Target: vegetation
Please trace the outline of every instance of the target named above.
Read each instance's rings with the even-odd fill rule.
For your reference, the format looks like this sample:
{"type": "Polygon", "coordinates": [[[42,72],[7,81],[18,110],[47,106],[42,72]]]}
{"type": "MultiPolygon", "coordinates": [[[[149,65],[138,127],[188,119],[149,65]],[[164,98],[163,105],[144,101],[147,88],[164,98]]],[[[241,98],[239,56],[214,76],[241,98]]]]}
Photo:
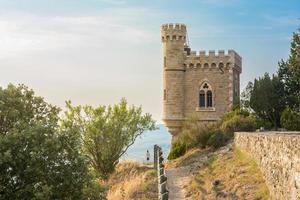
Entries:
{"type": "Polygon", "coordinates": [[[91,162],[91,165],[100,178],[106,180],[113,171],[118,163],[120,158],[134,142],[136,138],[146,130],[155,130],[155,122],[151,119],[151,115],[149,114],[142,115],[142,111],[141,107],[128,106],[126,100],[122,99],[120,103],[116,105],[107,107],[101,106],[94,108],[90,106],[79,106],[73,107],[69,101],[67,105],[68,110],[65,112],[65,116],[62,121],[62,127],[66,130],[73,130],[79,132],[83,139],[83,150],[89,158],[91,162]]]}
{"type": "Polygon", "coordinates": [[[291,45],[289,58],[286,61],[282,60],[279,63],[278,77],[283,85],[285,99],[286,101],[286,106],[290,108],[291,110],[295,111],[300,112],[300,89],[299,91],[300,85],[300,28],[298,31],[293,34],[291,45]]]}
{"type": "Polygon", "coordinates": [[[283,86],[280,81],[278,77],[274,75],[271,78],[267,72],[264,76],[254,80],[254,84],[250,83],[247,88],[250,92],[249,105],[254,112],[257,117],[265,121],[269,121],[273,127],[278,128],[280,125],[280,117],[281,113],[284,109],[285,106],[284,101],[283,86]],[[253,85],[253,87],[250,86],[253,85]]]}
{"type": "Polygon", "coordinates": [[[267,73],[263,76],[254,80],[254,83],[250,82],[241,96],[242,96],[241,104],[243,108],[247,110],[257,117],[260,125],[269,128],[275,128],[282,127],[291,130],[300,130],[298,126],[293,123],[298,123],[294,119],[294,117],[300,115],[300,74],[300,30],[299,30],[293,34],[291,45],[289,58],[286,61],[282,60],[279,63],[279,68],[278,73],[273,75],[271,78],[267,73]]]}
{"type": "MultiPolygon", "coordinates": [[[[47,103],[40,97],[35,96],[33,91],[22,85],[17,86],[9,85],[6,89],[0,88],[0,175],[0,199],[83,199],[90,195],[85,189],[91,184],[92,178],[89,174],[88,169],[88,161],[86,157],[80,153],[80,144],[78,135],[73,135],[73,132],[61,131],[58,125],[58,118],[59,109],[47,103]]],[[[91,191],[96,194],[95,191],[91,191]]]]}
{"type": "Polygon", "coordinates": [[[89,106],[80,106],[74,107],[67,101],[67,110],[61,119],[59,115],[60,109],[45,102],[43,98],[36,96],[32,90],[23,85],[15,86],[9,84],[7,88],[0,88],[0,199],[99,199],[106,199],[107,185],[100,184],[99,178],[107,179],[114,170],[121,156],[125,153],[127,149],[144,130],[151,130],[155,128],[154,122],[149,114],[142,115],[141,107],[128,106],[124,98],[119,105],[93,108],[89,106]]]}
{"type": "Polygon", "coordinates": [[[172,145],[171,149],[172,149],[169,154],[168,157],[169,160],[171,160],[179,157],[185,154],[186,150],[186,144],[183,142],[179,140],[177,140],[173,142],[172,145]]]}
{"type": "Polygon", "coordinates": [[[111,176],[108,181],[109,185],[111,186],[108,195],[108,200],[125,200],[129,199],[142,200],[156,200],[158,191],[157,184],[157,174],[155,170],[146,166],[143,166],[135,162],[131,161],[125,161],[118,164],[115,172],[111,176]]]}
{"type": "Polygon", "coordinates": [[[193,179],[189,187],[191,195],[193,199],[215,199],[217,195],[219,197],[224,197],[227,199],[269,199],[269,192],[262,175],[255,162],[252,158],[245,153],[237,149],[233,150],[221,155],[217,155],[209,160],[204,167],[200,169],[198,173],[193,179]]]}
{"type": "Polygon", "coordinates": [[[219,123],[211,124],[206,124],[200,123],[196,115],[191,116],[184,122],[182,134],[173,142],[171,150],[167,159],[171,160],[177,158],[181,156],[189,149],[200,147],[201,148],[211,147],[216,148],[226,145],[229,140],[233,137],[234,132],[239,131],[254,131],[257,127],[257,120],[246,111],[239,109],[234,110],[234,111],[226,113],[223,117],[219,123]]]}
{"type": "Polygon", "coordinates": [[[293,131],[300,130],[300,113],[294,111],[289,108],[286,108],[283,112],[281,116],[281,123],[282,127],[290,131],[293,131]]]}

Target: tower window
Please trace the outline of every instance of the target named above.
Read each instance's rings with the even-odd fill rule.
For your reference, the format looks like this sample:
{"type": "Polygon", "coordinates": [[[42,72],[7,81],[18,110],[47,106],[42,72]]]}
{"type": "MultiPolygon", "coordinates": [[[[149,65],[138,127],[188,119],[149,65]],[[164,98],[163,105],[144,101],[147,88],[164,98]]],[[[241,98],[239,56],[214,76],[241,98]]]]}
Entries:
{"type": "Polygon", "coordinates": [[[164,67],[166,67],[166,57],[164,57],[164,67]]]}
{"type": "Polygon", "coordinates": [[[203,107],[201,108],[205,107],[205,93],[202,89],[199,93],[199,107],[203,107]]]}
{"type": "Polygon", "coordinates": [[[166,90],[165,88],[163,94],[163,99],[166,100],[167,99],[167,95],[166,90]]]}
{"type": "Polygon", "coordinates": [[[207,94],[207,107],[212,107],[212,93],[209,89],[206,94],[207,94]]]}
{"type": "Polygon", "coordinates": [[[214,107],[213,104],[213,95],[212,88],[209,83],[205,82],[201,85],[199,93],[199,108],[204,109],[208,108],[210,109],[214,107]]]}

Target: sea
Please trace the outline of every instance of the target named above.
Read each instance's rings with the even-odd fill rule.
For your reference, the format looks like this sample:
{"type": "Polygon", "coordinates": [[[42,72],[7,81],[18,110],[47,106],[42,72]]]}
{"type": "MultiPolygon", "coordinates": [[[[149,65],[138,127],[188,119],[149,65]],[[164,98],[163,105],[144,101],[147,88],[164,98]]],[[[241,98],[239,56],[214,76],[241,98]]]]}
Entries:
{"type": "Polygon", "coordinates": [[[144,132],[142,135],[138,137],[132,146],[128,148],[127,152],[125,153],[121,159],[122,160],[130,160],[137,161],[142,163],[146,163],[146,155],[147,149],[150,153],[150,161],[153,161],[153,148],[155,144],[159,145],[162,148],[163,152],[163,157],[166,158],[169,152],[171,144],[171,136],[167,129],[163,124],[159,124],[157,130],[144,132]]]}

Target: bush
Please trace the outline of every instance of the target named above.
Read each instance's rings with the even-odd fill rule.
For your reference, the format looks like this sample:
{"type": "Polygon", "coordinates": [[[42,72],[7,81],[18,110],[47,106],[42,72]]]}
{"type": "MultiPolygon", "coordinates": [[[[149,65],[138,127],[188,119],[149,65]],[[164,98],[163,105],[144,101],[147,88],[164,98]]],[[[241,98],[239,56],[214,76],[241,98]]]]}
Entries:
{"type": "Polygon", "coordinates": [[[269,130],[271,130],[273,126],[271,122],[258,118],[256,118],[256,126],[257,128],[264,127],[264,129],[269,130]]]}
{"type": "Polygon", "coordinates": [[[213,134],[210,137],[207,143],[208,146],[213,146],[211,147],[218,148],[224,146],[228,140],[228,137],[225,135],[223,133],[220,129],[216,129],[218,130],[215,130],[213,134]]]}
{"type": "Polygon", "coordinates": [[[221,126],[221,128],[228,137],[233,137],[234,132],[241,131],[254,131],[256,128],[256,121],[254,117],[249,116],[247,117],[239,115],[237,115],[228,120],[223,122],[221,126]]]}
{"type": "Polygon", "coordinates": [[[172,145],[171,150],[168,156],[168,160],[176,159],[177,158],[185,154],[186,150],[186,144],[183,142],[179,140],[175,141],[174,141],[172,145]]]}
{"type": "Polygon", "coordinates": [[[207,142],[211,135],[212,135],[211,130],[216,126],[214,125],[204,124],[199,122],[199,119],[197,115],[192,115],[187,118],[183,125],[182,133],[180,136],[179,140],[183,141],[188,149],[199,146],[203,149],[207,144],[207,142]]]}
{"type": "Polygon", "coordinates": [[[282,113],[280,121],[281,122],[281,126],[286,129],[290,131],[299,131],[300,129],[300,113],[295,112],[288,108],[286,108],[282,113]]]}

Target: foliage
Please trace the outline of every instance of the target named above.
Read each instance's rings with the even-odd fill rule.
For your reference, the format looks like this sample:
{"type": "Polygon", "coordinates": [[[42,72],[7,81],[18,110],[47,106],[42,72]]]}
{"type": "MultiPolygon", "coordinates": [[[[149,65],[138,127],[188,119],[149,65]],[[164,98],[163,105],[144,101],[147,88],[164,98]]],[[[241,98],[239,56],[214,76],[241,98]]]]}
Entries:
{"type": "Polygon", "coordinates": [[[213,146],[211,147],[218,148],[224,146],[228,140],[228,137],[225,135],[223,133],[220,129],[216,129],[215,131],[214,129],[214,132],[210,137],[207,143],[208,146],[213,146]]]}
{"type": "Polygon", "coordinates": [[[20,85],[16,86],[9,84],[5,89],[0,87],[0,134],[7,134],[9,130],[16,129],[21,130],[34,125],[40,123],[50,128],[54,128],[57,126],[58,114],[60,109],[45,102],[43,98],[34,95],[34,91],[30,89],[24,85],[20,85]]]}
{"type": "Polygon", "coordinates": [[[16,86],[10,85],[5,89],[1,88],[0,93],[0,131],[0,199],[84,199],[86,195],[82,192],[92,178],[88,174],[88,167],[87,158],[80,153],[80,144],[79,137],[74,132],[64,131],[60,131],[58,125],[58,115],[59,109],[47,103],[40,97],[35,96],[33,91],[22,85],[16,86]]]}
{"type": "Polygon", "coordinates": [[[253,87],[253,83],[251,82],[249,82],[244,90],[241,94],[241,101],[240,99],[241,108],[249,112],[251,112],[252,111],[250,105],[251,91],[252,93],[253,87]]]}
{"type": "Polygon", "coordinates": [[[225,135],[229,137],[233,137],[234,132],[243,131],[254,131],[256,128],[256,123],[255,118],[250,116],[246,117],[241,115],[236,115],[229,119],[223,122],[220,128],[224,133],[225,135]]]}
{"type": "Polygon", "coordinates": [[[272,79],[267,73],[264,76],[254,80],[253,88],[252,88],[250,100],[250,106],[253,110],[257,116],[263,120],[271,122],[274,127],[277,128],[280,126],[280,115],[283,110],[285,106],[285,102],[283,90],[283,85],[280,81],[278,77],[273,75],[272,79]]]}
{"type": "Polygon", "coordinates": [[[126,100],[122,99],[120,103],[113,106],[101,106],[94,108],[90,106],[79,106],[73,107],[70,102],[67,102],[67,110],[62,121],[62,128],[65,130],[74,130],[79,131],[82,136],[84,151],[88,156],[91,162],[91,165],[101,179],[107,179],[114,170],[119,161],[119,159],[134,142],[137,137],[147,130],[155,130],[155,123],[152,119],[150,114],[142,114],[142,110],[141,107],[128,106],[126,100]]]}
{"type": "Polygon", "coordinates": [[[212,133],[211,134],[210,129],[214,126],[212,125],[206,125],[204,124],[199,122],[199,119],[197,115],[190,115],[185,121],[183,125],[182,132],[182,133],[179,138],[182,141],[187,145],[187,148],[191,148],[199,146],[203,148],[204,147],[206,146],[208,140],[212,133]]]}
{"type": "Polygon", "coordinates": [[[299,131],[300,129],[300,113],[294,111],[289,108],[286,108],[283,112],[281,116],[281,123],[282,127],[288,130],[293,131],[299,131]]]}
{"type": "Polygon", "coordinates": [[[170,152],[168,156],[168,160],[172,160],[177,158],[185,154],[186,150],[187,150],[186,145],[185,143],[179,140],[177,140],[173,142],[172,145],[170,152]]]}
{"type": "Polygon", "coordinates": [[[279,62],[279,66],[278,75],[280,80],[284,85],[284,95],[286,98],[286,100],[288,107],[295,111],[300,111],[300,89],[299,91],[300,85],[300,28],[298,31],[293,34],[291,45],[289,59],[288,57],[287,61],[282,60],[279,62]]]}

